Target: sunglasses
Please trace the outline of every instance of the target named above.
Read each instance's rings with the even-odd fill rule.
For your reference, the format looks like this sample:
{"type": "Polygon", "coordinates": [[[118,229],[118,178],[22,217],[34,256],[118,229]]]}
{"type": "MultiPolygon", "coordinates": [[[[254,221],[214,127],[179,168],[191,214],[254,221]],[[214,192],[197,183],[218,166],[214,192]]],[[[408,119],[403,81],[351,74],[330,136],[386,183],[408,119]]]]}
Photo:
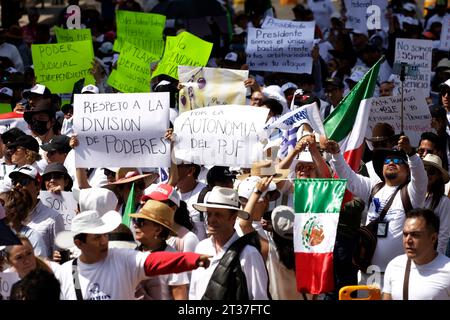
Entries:
{"type": "Polygon", "coordinates": [[[132,218],[132,221],[135,226],[139,228],[142,228],[148,221],[148,220],[141,218],[132,218]]]}
{"type": "Polygon", "coordinates": [[[406,164],[405,160],[404,160],[400,158],[387,158],[384,160],[384,164],[389,165],[387,164],[393,163],[397,165],[406,164]]]}
{"type": "Polygon", "coordinates": [[[25,186],[32,182],[33,180],[33,179],[25,177],[20,177],[22,178],[13,179],[11,180],[13,185],[14,186],[18,184],[22,185],[20,186],[25,186]]]}
{"type": "Polygon", "coordinates": [[[434,176],[438,174],[438,170],[432,167],[425,167],[425,169],[427,173],[428,176],[434,176]]]}
{"type": "Polygon", "coordinates": [[[46,174],[43,177],[44,181],[48,181],[52,179],[56,180],[63,179],[64,179],[64,174],[62,173],[57,172],[54,172],[46,174]]]}

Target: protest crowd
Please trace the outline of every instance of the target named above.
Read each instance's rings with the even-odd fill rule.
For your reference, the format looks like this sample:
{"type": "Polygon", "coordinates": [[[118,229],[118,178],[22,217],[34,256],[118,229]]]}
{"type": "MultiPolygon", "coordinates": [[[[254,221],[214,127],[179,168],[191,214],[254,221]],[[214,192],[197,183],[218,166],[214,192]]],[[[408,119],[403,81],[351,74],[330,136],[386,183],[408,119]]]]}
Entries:
{"type": "MultiPolygon", "coordinates": [[[[47,2],[1,0],[0,55],[0,299],[21,300],[344,300],[341,289],[361,285],[385,300],[450,300],[450,3],[446,0],[426,1],[426,6],[413,0],[248,0],[244,1],[220,0],[97,0],[97,4],[75,0],[51,1],[66,6],[51,19],[42,22],[41,13],[47,2]],[[292,7],[292,19],[279,19],[274,3],[292,7]]],[[[362,298],[362,292],[350,292],[348,299],[362,298]]]]}

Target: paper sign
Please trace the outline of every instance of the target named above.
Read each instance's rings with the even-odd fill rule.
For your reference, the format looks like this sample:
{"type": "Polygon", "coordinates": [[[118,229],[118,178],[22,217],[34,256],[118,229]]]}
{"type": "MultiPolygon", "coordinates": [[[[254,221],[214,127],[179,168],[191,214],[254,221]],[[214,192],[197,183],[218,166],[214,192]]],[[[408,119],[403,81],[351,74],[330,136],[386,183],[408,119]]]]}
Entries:
{"type": "Polygon", "coordinates": [[[58,212],[63,216],[65,230],[71,230],[71,226],[72,220],[76,213],[77,209],[77,202],[74,198],[72,192],[67,192],[55,193],[47,191],[40,191],[39,197],[42,203],[46,206],[53,209],[58,212]]]}
{"type": "Polygon", "coordinates": [[[109,76],[108,83],[109,85],[122,92],[129,93],[150,92],[150,73],[151,75],[150,66],[151,62],[158,60],[159,58],[144,50],[126,41],[122,51],[119,57],[117,64],[117,69],[112,71],[112,78],[109,76]]]}
{"type": "Polygon", "coordinates": [[[314,35],[315,23],[314,21],[298,21],[284,20],[278,19],[268,16],[266,16],[263,23],[261,27],[263,29],[275,29],[279,28],[294,29],[302,30],[305,39],[314,39],[314,35]]]}
{"type": "Polygon", "coordinates": [[[246,46],[247,62],[250,70],[267,71],[293,73],[311,73],[312,65],[311,51],[313,46],[313,40],[308,32],[305,33],[302,29],[284,29],[280,28],[272,29],[266,29],[248,28],[247,47],[246,46]]]}
{"type": "Polygon", "coordinates": [[[440,36],[440,43],[439,50],[446,51],[450,50],[450,16],[446,15],[445,15],[442,22],[442,28],[440,36]]]}
{"type": "Polygon", "coordinates": [[[170,144],[164,137],[166,131],[169,126],[169,92],[157,93],[98,94],[92,95],[76,94],[74,100],[74,131],[78,136],[79,146],[75,148],[75,160],[77,168],[120,167],[159,167],[170,166],[170,144]]]}
{"type": "Polygon", "coordinates": [[[185,112],[179,115],[176,119],[174,125],[174,132],[176,136],[176,142],[174,148],[174,152],[176,160],[181,160],[198,164],[226,166],[241,166],[250,167],[253,162],[261,159],[263,152],[263,145],[259,142],[261,137],[260,133],[263,127],[270,109],[265,108],[246,106],[227,105],[225,106],[213,106],[185,112]]]}
{"type": "Polygon", "coordinates": [[[95,81],[90,72],[94,58],[92,41],[76,41],[78,42],[38,45],[32,45],[32,55],[36,77],[36,82],[44,85],[48,87],[52,93],[68,93],[72,92],[74,84],[80,79],[85,78],[85,85],[90,84],[95,84],[95,81]]]}
{"type": "MultiPolygon", "coordinates": [[[[419,145],[420,137],[423,132],[429,131],[434,132],[434,129],[431,128],[431,117],[426,100],[421,91],[416,91],[404,95],[404,119],[403,124],[405,133],[409,138],[412,146],[416,147],[419,145]]],[[[398,135],[401,131],[401,96],[390,96],[388,97],[370,98],[365,101],[366,105],[360,107],[369,107],[370,111],[366,135],[367,139],[372,137],[372,130],[377,123],[389,123],[398,135]]]]}
{"type": "Polygon", "coordinates": [[[206,65],[209,59],[213,44],[203,40],[187,32],[183,32],[175,37],[169,36],[166,39],[166,45],[164,55],[152,76],[152,78],[158,75],[163,74],[169,75],[173,78],[178,79],[178,66],[180,65],[201,67],[206,65]]]}
{"type": "Polygon", "coordinates": [[[113,49],[118,52],[122,52],[126,41],[135,45],[149,52],[154,56],[161,57],[164,47],[163,32],[165,25],[166,17],[159,14],[136,12],[119,10],[116,13],[117,39],[115,40],[113,49]]]}
{"type": "Polygon", "coordinates": [[[58,43],[72,42],[79,41],[86,41],[84,40],[92,41],[91,29],[64,29],[57,26],[55,26],[53,30],[54,30],[56,37],[58,43]]]}
{"type": "Polygon", "coordinates": [[[387,10],[388,1],[384,0],[344,0],[347,11],[346,15],[347,19],[346,24],[346,28],[357,30],[367,33],[368,30],[373,30],[378,29],[388,30],[389,24],[385,14],[387,10]],[[379,22],[375,23],[375,18],[378,19],[379,22]],[[373,11],[372,6],[376,6],[373,11]]]}
{"type": "MultiPolygon", "coordinates": [[[[430,92],[430,87],[432,59],[433,42],[429,40],[407,39],[401,38],[396,38],[395,57],[395,63],[399,63],[403,62],[409,65],[419,66],[419,71],[417,76],[406,76],[403,86],[405,93],[417,90],[423,90],[425,95],[428,96],[430,92]]],[[[394,94],[401,94],[401,83],[399,75],[394,78],[395,84],[394,94]]]]}
{"type": "Polygon", "coordinates": [[[198,108],[216,105],[227,105],[231,104],[246,105],[246,89],[244,82],[248,77],[248,71],[240,70],[201,67],[179,66],[178,69],[179,82],[183,87],[179,92],[179,107],[180,113],[198,108]]]}
{"type": "Polygon", "coordinates": [[[0,114],[0,134],[4,133],[6,131],[15,127],[23,131],[27,134],[31,134],[31,130],[29,129],[28,125],[23,118],[23,113],[11,112],[8,113],[0,114]]]}
{"type": "Polygon", "coordinates": [[[20,280],[19,275],[15,272],[0,272],[0,296],[1,294],[3,300],[9,300],[11,291],[13,285],[20,280]]]}

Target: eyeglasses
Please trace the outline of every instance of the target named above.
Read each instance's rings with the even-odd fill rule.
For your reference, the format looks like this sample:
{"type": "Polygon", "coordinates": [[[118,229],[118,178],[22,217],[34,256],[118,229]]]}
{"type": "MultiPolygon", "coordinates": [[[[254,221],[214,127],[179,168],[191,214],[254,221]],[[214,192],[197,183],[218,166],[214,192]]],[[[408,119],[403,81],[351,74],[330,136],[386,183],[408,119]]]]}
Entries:
{"type": "Polygon", "coordinates": [[[64,179],[64,174],[59,172],[54,172],[43,175],[43,177],[44,181],[48,181],[52,179],[56,180],[60,179],[64,179]]]}
{"type": "Polygon", "coordinates": [[[26,177],[20,177],[22,178],[12,179],[11,178],[13,186],[20,184],[21,186],[25,186],[32,182],[33,180],[33,179],[26,177]]]}
{"type": "Polygon", "coordinates": [[[132,218],[132,221],[135,226],[139,228],[141,228],[147,224],[148,220],[141,218],[132,218]]]}
{"type": "Polygon", "coordinates": [[[384,164],[389,165],[387,164],[393,163],[397,165],[406,164],[405,160],[400,158],[387,158],[384,160],[384,164]]]}
{"type": "Polygon", "coordinates": [[[438,170],[436,168],[432,167],[425,167],[425,169],[427,173],[428,176],[433,176],[438,174],[438,170]]]}
{"type": "Polygon", "coordinates": [[[426,151],[426,154],[433,154],[434,152],[434,150],[432,149],[422,148],[418,148],[418,150],[417,150],[420,156],[421,155],[425,154],[426,151]]]}

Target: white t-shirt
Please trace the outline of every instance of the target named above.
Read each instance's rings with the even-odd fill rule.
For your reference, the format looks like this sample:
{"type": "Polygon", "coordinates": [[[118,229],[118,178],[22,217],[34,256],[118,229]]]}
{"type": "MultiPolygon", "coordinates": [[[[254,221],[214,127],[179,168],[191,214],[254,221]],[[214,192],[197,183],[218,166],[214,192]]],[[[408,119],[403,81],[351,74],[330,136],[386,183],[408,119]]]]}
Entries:
{"type": "MultiPolygon", "coordinates": [[[[145,261],[149,253],[128,249],[109,248],[107,258],[94,264],[85,264],[78,259],[78,272],[82,295],[84,300],[135,300],[135,291],[138,284],[143,280],[147,278],[144,268],[145,261]]],[[[61,300],[77,300],[73,282],[72,269],[72,260],[63,264],[60,269],[55,274],[61,285],[61,300]]]]}
{"type": "Polygon", "coordinates": [[[178,226],[176,229],[178,237],[173,236],[169,237],[166,241],[170,246],[174,248],[179,252],[194,252],[196,247],[199,242],[198,237],[193,232],[182,226],[178,226]]]}
{"type": "MultiPolygon", "coordinates": [[[[173,300],[172,296],[170,292],[170,287],[173,286],[188,285],[189,283],[187,272],[180,273],[174,273],[163,275],[149,277],[149,278],[142,281],[139,284],[136,291],[136,298],[143,300],[173,300]]],[[[168,245],[164,251],[169,252],[177,252],[174,248],[168,245]]]]}
{"type": "MultiPolygon", "coordinates": [[[[240,262],[243,273],[245,274],[249,298],[251,300],[267,300],[268,277],[262,256],[254,246],[246,245],[240,255],[240,262]]],[[[198,244],[195,252],[212,256],[210,259],[210,266],[206,269],[201,267],[192,271],[191,283],[189,293],[189,300],[200,300],[203,296],[213,273],[224,254],[231,244],[239,238],[236,232],[232,236],[219,252],[216,252],[212,237],[205,239],[198,244]]]]}
{"type": "MultiPolygon", "coordinates": [[[[438,205],[434,210],[435,214],[439,217],[440,221],[440,226],[438,236],[438,244],[437,251],[442,254],[445,254],[450,235],[450,199],[443,195],[438,205]]],[[[431,208],[431,198],[425,200],[424,208],[431,208]]]]}
{"type": "Polygon", "coordinates": [[[180,199],[186,202],[189,213],[193,223],[195,227],[194,232],[197,236],[200,241],[206,238],[206,222],[205,215],[193,208],[192,204],[198,203],[198,198],[199,194],[203,189],[206,185],[202,182],[198,182],[195,188],[191,191],[185,193],[181,193],[178,189],[180,195],[180,199]]]}
{"type": "MultiPolygon", "coordinates": [[[[409,281],[408,300],[450,300],[450,258],[438,253],[438,255],[432,262],[422,265],[417,265],[412,261],[409,281]]],[[[393,300],[403,300],[403,288],[404,276],[407,260],[406,254],[394,258],[388,265],[384,277],[384,282],[383,293],[390,293],[393,300]]]]}

